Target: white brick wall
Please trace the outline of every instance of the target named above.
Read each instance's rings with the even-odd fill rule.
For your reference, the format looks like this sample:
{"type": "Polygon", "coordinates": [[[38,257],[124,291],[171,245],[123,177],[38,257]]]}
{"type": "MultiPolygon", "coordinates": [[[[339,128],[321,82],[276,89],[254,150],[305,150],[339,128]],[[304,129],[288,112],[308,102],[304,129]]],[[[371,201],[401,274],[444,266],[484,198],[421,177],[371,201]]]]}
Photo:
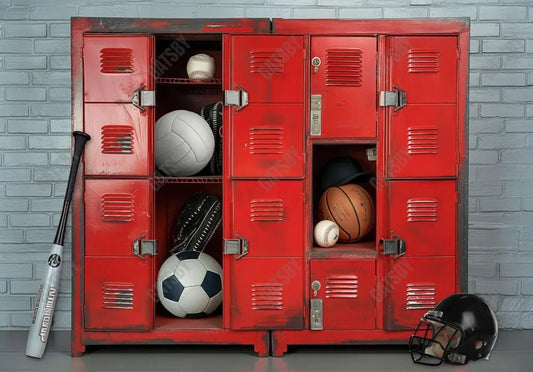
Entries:
{"type": "MultiPolygon", "coordinates": [[[[2,0],[0,7],[0,329],[27,327],[43,260],[53,235],[60,211],[70,159],[70,73],[69,18],[73,16],[190,17],[377,18],[470,16],[472,20],[470,116],[470,258],[470,289],[484,296],[497,312],[502,327],[533,328],[533,155],[533,29],[533,8],[530,0],[216,0],[117,0],[113,1],[49,0],[2,0]]],[[[65,269],[60,307],[55,320],[55,328],[70,328],[70,271],[65,269]]]]}

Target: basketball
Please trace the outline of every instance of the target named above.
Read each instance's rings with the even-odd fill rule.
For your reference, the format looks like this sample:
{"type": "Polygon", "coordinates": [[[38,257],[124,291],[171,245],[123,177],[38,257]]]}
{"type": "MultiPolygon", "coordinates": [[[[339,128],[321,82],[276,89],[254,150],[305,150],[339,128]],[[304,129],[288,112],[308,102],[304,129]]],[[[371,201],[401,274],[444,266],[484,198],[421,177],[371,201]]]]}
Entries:
{"type": "Polygon", "coordinates": [[[339,227],[339,242],[355,242],[361,240],[369,233],[373,226],[375,213],[373,200],[367,191],[359,185],[351,184],[341,185],[343,186],[330,187],[321,196],[319,204],[319,210],[320,220],[324,219],[334,221],[339,227]]]}

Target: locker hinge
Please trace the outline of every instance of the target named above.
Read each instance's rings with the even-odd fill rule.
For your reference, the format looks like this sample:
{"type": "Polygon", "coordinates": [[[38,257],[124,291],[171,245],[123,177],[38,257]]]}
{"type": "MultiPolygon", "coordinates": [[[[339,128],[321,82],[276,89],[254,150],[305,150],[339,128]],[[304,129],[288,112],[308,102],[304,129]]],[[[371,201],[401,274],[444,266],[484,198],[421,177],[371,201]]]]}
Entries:
{"type": "Polygon", "coordinates": [[[380,94],[379,106],[384,107],[395,106],[394,111],[398,111],[406,105],[406,92],[397,86],[392,87],[397,90],[393,91],[381,91],[380,94]]]}
{"type": "Polygon", "coordinates": [[[227,106],[238,106],[237,111],[242,109],[249,104],[248,97],[248,92],[242,88],[240,86],[236,85],[239,90],[224,90],[224,104],[227,106]]]}
{"type": "Polygon", "coordinates": [[[240,235],[236,234],[240,239],[224,239],[224,254],[228,254],[237,255],[236,259],[240,259],[248,253],[248,241],[240,235]]]}
{"type": "Polygon", "coordinates": [[[156,106],[155,91],[146,91],[144,90],[146,86],[142,86],[134,91],[132,97],[132,104],[136,107],[142,111],[146,111],[145,107],[156,106]]]}
{"type": "Polygon", "coordinates": [[[146,236],[142,234],[142,236],[138,238],[133,242],[132,249],[133,254],[142,259],[145,260],[144,255],[149,255],[153,256],[157,255],[158,251],[158,244],[157,240],[142,240],[146,236]]]}
{"type": "Polygon", "coordinates": [[[386,255],[395,255],[395,258],[398,258],[402,256],[406,253],[406,244],[404,240],[395,235],[392,236],[396,239],[384,239],[383,242],[383,248],[384,246],[383,254],[386,255]]]}
{"type": "Polygon", "coordinates": [[[323,300],[321,299],[311,299],[310,308],[310,329],[313,330],[323,330],[323,300]]]}

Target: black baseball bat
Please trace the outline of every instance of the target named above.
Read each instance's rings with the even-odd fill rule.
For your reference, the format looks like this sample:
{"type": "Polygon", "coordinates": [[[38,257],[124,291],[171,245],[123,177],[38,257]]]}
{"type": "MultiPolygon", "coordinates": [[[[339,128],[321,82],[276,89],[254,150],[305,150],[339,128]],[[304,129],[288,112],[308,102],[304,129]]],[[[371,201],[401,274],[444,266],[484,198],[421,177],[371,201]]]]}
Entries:
{"type": "Polygon", "coordinates": [[[73,193],[76,176],[80,161],[86,142],[90,140],[90,136],[84,132],[78,131],[73,132],[74,142],[74,149],[68,182],[61,215],[54,241],[48,259],[48,266],[44,277],[41,282],[38,293],[26,346],[26,355],[32,357],[41,358],[46,347],[48,337],[52,324],[53,315],[58,294],[63,248],[67,221],[73,193]]]}

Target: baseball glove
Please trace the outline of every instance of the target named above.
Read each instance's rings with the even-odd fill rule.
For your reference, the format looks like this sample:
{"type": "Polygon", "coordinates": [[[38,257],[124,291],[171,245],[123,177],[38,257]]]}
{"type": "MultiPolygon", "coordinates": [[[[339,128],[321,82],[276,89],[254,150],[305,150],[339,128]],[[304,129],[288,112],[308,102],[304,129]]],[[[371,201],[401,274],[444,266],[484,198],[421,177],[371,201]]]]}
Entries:
{"type": "Polygon", "coordinates": [[[173,254],[185,250],[203,251],[212,237],[220,226],[222,218],[222,213],[221,202],[217,196],[204,193],[197,193],[186,200],[184,205],[178,216],[173,233],[173,245],[170,251],[173,254]]]}

